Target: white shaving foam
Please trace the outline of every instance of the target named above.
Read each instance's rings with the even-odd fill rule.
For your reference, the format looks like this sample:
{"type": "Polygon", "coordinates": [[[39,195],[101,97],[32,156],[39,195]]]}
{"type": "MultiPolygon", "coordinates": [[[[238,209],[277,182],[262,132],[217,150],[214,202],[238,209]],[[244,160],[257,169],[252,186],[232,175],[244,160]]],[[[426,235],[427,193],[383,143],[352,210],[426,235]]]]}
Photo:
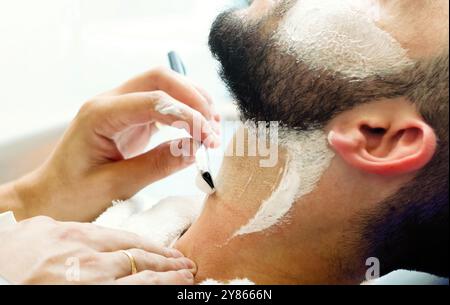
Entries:
{"type": "Polygon", "coordinates": [[[279,141],[281,146],[287,150],[288,157],[282,177],[278,186],[272,194],[270,198],[264,201],[255,215],[250,221],[236,232],[233,237],[262,231],[267,229],[280,222],[285,215],[290,211],[294,203],[300,198],[312,192],[315,188],[323,174],[330,164],[335,154],[329,149],[327,138],[324,132],[320,130],[306,131],[301,131],[284,130],[279,133],[279,141]]]}
{"type": "Polygon", "coordinates": [[[334,0],[303,0],[297,2],[281,23],[278,32],[275,37],[284,51],[295,56],[314,70],[327,70],[340,73],[347,77],[358,78],[364,78],[375,75],[383,75],[399,72],[414,63],[407,57],[407,51],[388,33],[384,31],[375,24],[374,8],[369,6],[365,8],[361,7],[357,8],[351,0],[338,1],[334,0]]]}

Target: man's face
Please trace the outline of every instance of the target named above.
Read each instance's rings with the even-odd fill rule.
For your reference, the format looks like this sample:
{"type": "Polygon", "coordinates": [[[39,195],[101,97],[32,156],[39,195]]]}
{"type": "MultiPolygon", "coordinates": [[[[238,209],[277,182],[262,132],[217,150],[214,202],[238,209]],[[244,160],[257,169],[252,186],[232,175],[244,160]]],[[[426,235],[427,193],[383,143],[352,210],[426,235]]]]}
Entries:
{"type": "MultiPolygon", "coordinates": [[[[278,1],[255,0],[250,8],[225,12],[216,19],[210,34],[210,49],[222,65],[222,77],[235,97],[244,120],[261,121],[279,121],[282,126],[301,131],[321,130],[326,131],[334,119],[345,117],[353,123],[366,116],[366,112],[353,112],[364,107],[375,107],[374,113],[383,108],[375,102],[399,100],[412,107],[414,114],[420,113],[432,126],[441,139],[441,156],[448,152],[448,122],[440,116],[448,106],[448,71],[443,64],[448,63],[448,1],[362,0],[282,0],[278,1]]],[[[396,184],[375,175],[367,174],[337,160],[324,174],[315,194],[296,199],[295,206],[306,207],[300,203],[308,202],[311,207],[305,214],[300,208],[292,218],[305,225],[295,232],[305,238],[312,236],[318,240],[316,232],[328,232],[322,228],[328,225],[330,232],[352,221],[352,216],[362,215],[368,207],[395,206],[416,200],[421,203],[434,190],[444,185],[447,174],[439,174],[444,182],[438,184],[427,178],[427,172],[434,180],[437,172],[432,168],[445,168],[439,164],[440,157],[416,179],[417,184],[411,184],[412,192],[409,188],[399,189],[410,177],[396,184]],[[340,193],[340,187],[343,191],[342,199],[328,198],[326,194],[340,193]],[[368,197],[362,185],[375,192],[373,198],[368,197]],[[355,192],[360,190],[360,200],[356,200],[355,192]],[[371,177],[379,182],[375,187],[371,177]],[[335,181],[342,182],[341,187],[336,186],[335,181]]],[[[334,249],[340,245],[340,237],[330,235],[334,249]]],[[[379,139],[377,127],[369,132],[371,139],[379,139]]],[[[306,162],[313,163],[320,158],[311,157],[306,162]]],[[[444,187],[435,193],[445,193],[448,188],[444,187]]],[[[309,143],[296,143],[296,148],[309,143]]],[[[396,218],[390,218],[395,225],[396,218]]],[[[395,233],[396,227],[390,226],[395,233]]]]}
{"type": "Polygon", "coordinates": [[[391,98],[406,95],[405,90],[400,90],[401,84],[406,83],[409,69],[413,69],[415,61],[409,55],[415,52],[402,46],[413,44],[405,36],[412,37],[416,34],[404,28],[404,36],[395,35],[395,29],[408,24],[400,5],[396,7],[387,7],[383,1],[367,0],[352,1],[346,0],[339,1],[331,0],[318,1],[312,0],[255,0],[249,8],[226,12],[218,17],[211,31],[210,38],[210,48],[222,65],[222,76],[237,100],[244,118],[259,121],[279,121],[285,125],[302,129],[321,128],[334,116],[359,104],[383,98],[391,98]]]}

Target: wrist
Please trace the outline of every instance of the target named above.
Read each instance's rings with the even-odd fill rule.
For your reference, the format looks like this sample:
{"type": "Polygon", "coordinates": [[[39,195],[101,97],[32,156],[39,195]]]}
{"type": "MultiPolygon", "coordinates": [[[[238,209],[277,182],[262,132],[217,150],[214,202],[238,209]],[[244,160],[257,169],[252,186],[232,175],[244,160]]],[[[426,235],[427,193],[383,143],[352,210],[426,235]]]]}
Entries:
{"type": "Polygon", "coordinates": [[[0,211],[1,213],[9,211],[13,211],[17,218],[23,219],[26,218],[26,206],[22,196],[19,193],[18,188],[19,180],[17,180],[0,186],[0,211]]]}
{"type": "Polygon", "coordinates": [[[40,215],[39,210],[41,205],[40,202],[40,189],[36,171],[4,185],[0,186],[0,212],[11,211],[13,212],[18,221],[40,215]]]}

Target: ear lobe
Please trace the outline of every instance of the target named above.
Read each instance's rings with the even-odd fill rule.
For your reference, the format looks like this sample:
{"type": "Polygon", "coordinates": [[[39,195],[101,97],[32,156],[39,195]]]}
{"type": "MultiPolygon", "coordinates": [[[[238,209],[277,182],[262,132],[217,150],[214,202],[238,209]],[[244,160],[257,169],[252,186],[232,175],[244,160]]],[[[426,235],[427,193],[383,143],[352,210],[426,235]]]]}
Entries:
{"type": "Polygon", "coordinates": [[[328,135],[329,144],[342,159],[352,166],[366,172],[381,175],[399,175],[413,172],[421,169],[431,160],[435,152],[437,143],[437,139],[433,129],[423,121],[416,119],[393,126],[388,125],[384,126],[371,125],[367,123],[341,130],[336,126],[328,135]]]}

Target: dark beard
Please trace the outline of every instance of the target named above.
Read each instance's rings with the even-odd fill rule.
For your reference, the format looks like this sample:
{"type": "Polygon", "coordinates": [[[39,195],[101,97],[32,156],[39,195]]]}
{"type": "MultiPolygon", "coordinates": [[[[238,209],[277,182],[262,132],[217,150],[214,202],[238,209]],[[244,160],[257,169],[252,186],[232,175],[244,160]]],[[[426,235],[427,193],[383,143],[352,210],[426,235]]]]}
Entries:
{"type": "Polygon", "coordinates": [[[268,27],[269,21],[273,20],[274,16],[268,16],[256,23],[247,23],[235,15],[231,10],[220,15],[213,24],[209,39],[210,48],[214,56],[221,64],[221,76],[238,104],[243,120],[264,121],[279,121],[281,125],[289,127],[302,129],[321,128],[331,119],[338,114],[359,104],[384,98],[393,98],[406,95],[416,85],[409,76],[413,71],[400,75],[395,75],[382,77],[376,76],[362,80],[346,78],[338,73],[322,70],[313,70],[293,56],[285,52],[281,52],[272,33],[277,29],[268,27]]]}

